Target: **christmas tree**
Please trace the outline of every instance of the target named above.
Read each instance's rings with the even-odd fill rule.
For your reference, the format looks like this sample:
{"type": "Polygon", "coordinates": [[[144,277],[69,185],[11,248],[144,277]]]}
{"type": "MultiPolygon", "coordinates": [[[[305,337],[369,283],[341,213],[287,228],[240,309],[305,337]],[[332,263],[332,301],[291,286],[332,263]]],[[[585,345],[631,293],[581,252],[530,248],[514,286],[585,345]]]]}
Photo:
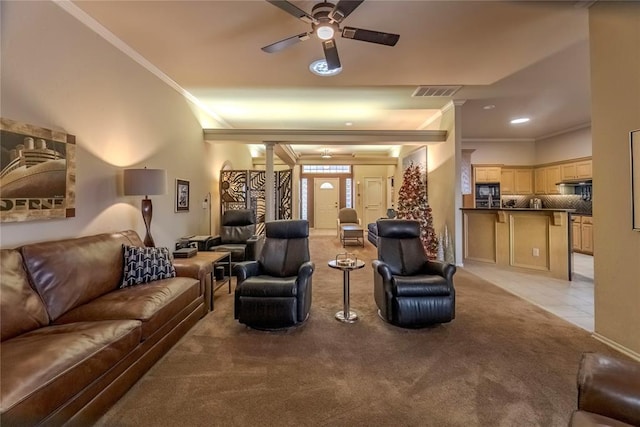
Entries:
{"type": "Polygon", "coordinates": [[[400,219],[408,219],[420,221],[421,239],[426,254],[429,259],[436,259],[438,248],[438,240],[433,225],[432,210],[428,205],[425,185],[421,178],[421,171],[419,166],[411,163],[404,173],[402,185],[398,193],[397,216],[400,219]]]}

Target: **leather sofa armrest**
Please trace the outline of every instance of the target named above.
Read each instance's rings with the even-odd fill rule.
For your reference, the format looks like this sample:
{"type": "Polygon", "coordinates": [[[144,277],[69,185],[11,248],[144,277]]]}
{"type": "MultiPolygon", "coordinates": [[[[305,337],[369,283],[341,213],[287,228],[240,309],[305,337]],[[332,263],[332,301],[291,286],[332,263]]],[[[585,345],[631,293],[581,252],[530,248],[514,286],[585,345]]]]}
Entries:
{"type": "Polygon", "coordinates": [[[248,278],[259,275],[261,270],[260,265],[258,261],[247,261],[236,263],[233,268],[233,273],[237,279],[237,285],[241,284],[244,281],[248,278]]]}
{"type": "Polygon", "coordinates": [[[220,235],[215,235],[217,236],[212,236],[212,238],[207,241],[207,246],[205,250],[208,251],[209,251],[214,247],[222,244],[222,240],[220,235]]]}
{"type": "Polygon", "coordinates": [[[578,409],[601,415],[633,425],[640,425],[640,363],[628,360],[619,359],[596,353],[584,353],[581,360],[577,379],[578,393],[578,409]]]}
{"type": "Polygon", "coordinates": [[[434,261],[428,260],[425,264],[423,269],[426,274],[436,274],[446,279],[451,284],[453,280],[453,276],[456,271],[456,267],[452,264],[447,263],[438,261],[434,261]]]}
{"type": "Polygon", "coordinates": [[[264,245],[265,239],[264,235],[255,235],[246,240],[245,257],[245,261],[256,261],[260,255],[261,252],[264,245]]]}

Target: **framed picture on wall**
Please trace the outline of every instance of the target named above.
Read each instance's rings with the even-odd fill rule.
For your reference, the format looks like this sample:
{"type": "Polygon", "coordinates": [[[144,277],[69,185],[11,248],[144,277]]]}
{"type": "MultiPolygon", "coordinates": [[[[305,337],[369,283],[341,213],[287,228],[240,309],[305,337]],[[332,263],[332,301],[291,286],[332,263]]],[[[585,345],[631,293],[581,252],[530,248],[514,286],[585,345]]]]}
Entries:
{"type": "Polygon", "coordinates": [[[636,231],[640,231],[640,130],[630,131],[631,169],[631,180],[632,202],[632,228],[636,231]]]}
{"type": "Polygon", "coordinates": [[[176,179],[176,204],[175,208],[176,212],[188,212],[189,210],[190,184],[188,180],[176,179]]]}
{"type": "Polygon", "coordinates": [[[9,222],[42,220],[75,217],[76,154],[76,145],[75,136],[64,132],[45,128],[0,117],[0,192],[1,196],[0,207],[0,222],[9,222]]]}

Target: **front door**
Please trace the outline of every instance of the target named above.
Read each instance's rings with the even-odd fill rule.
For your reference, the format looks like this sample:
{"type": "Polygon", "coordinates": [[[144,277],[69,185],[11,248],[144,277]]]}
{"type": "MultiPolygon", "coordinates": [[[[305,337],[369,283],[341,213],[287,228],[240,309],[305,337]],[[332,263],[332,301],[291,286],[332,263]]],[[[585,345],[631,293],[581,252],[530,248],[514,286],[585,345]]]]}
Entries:
{"type": "Polygon", "coordinates": [[[381,177],[375,178],[364,178],[364,211],[365,223],[363,224],[375,223],[377,219],[382,218],[385,214],[383,203],[384,194],[383,189],[383,182],[381,177]]]}
{"type": "Polygon", "coordinates": [[[314,228],[319,229],[335,229],[338,215],[339,201],[339,178],[314,178],[314,228]]]}

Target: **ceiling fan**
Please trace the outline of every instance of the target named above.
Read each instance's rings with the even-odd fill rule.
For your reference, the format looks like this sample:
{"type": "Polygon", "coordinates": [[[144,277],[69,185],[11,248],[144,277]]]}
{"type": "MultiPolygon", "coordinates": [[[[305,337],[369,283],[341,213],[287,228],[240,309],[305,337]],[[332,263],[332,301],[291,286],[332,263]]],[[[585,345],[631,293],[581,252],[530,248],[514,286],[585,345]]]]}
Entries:
{"type": "Polygon", "coordinates": [[[311,25],[311,30],[279,41],[261,48],[264,52],[271,53],[277,52],[302,41],[306,41],[315,33],[322,43],[328,70],[339,69],[341,65],[334,37],[339,32],[343,38],[351,39],[390,46],[395,46],[401,36],[394,34],[351,27],[339,28],[342,21],[350,15],[364,0],[340,0],[335,4],[324,1],[313,6],[311,15],[286,0],[267,0],[268,2],[295,17],[311,25]]]}

